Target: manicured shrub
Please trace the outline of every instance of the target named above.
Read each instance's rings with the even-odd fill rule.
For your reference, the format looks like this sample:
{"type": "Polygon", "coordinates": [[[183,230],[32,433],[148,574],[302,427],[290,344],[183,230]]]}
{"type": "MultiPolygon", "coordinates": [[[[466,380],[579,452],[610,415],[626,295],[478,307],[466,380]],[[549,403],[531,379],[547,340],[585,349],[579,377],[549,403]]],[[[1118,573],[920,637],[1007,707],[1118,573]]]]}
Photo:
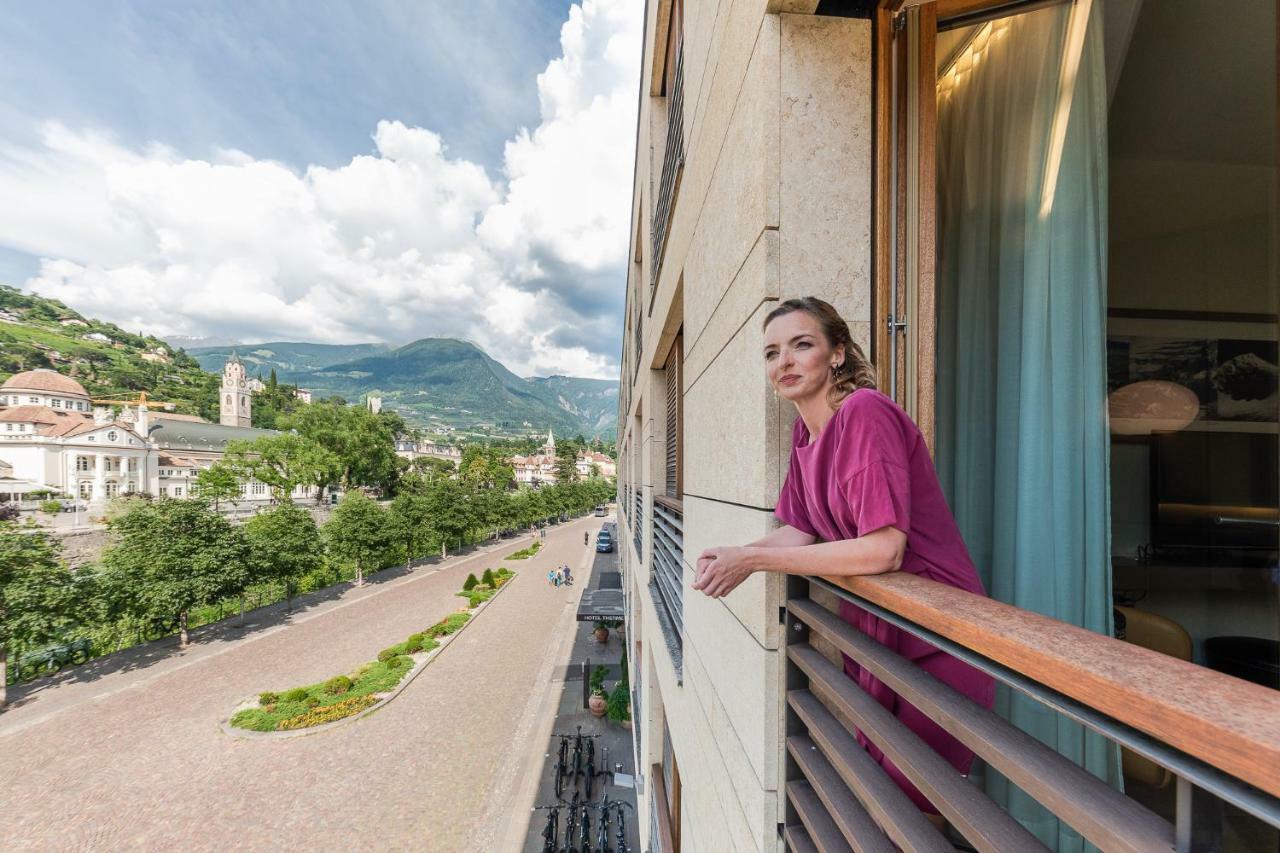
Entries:
{"type": "Polygon", "coordinates": [[[619,682],[608,696],[606,708],[606,716],[611,721],[620,723],[631,719],[629,690],[623,682],[619,682]]]}
{"type": "Polygon", "coordinates": [[[48,514],[56,514],[62,511],[62,503],[57,500],[48,500],[42,502],[40,506],[41,511],[48,514]]]}
{"type": "Polygon", "coordinates": [[[288,702],[299,702],[304,701],[308,695],[306,688],[295,688],[284,692],[279,698],[283,701],[288,702]]]}
{"type": "Polygon", "coordinates": [[[412,666],[413,662],[411,657],[404,655],[398,655],[387,661],[389,666],[396,668],[408,668],[412,666]]]}
{"type": "Polygon", "coordinates": [[[259,704],[264,707],[275,704],[278,700],[278,697],[276,693],[269,691],[264,691],[259,696],[259,704]]]}
{"type": "Polygon", "coordinates": [[[348,676],[340,675],[329,679],[324,684],[324,691],[333,695],[340,695],[345,693],[351,689],[352,685],[352,681],[348,676]]]}
{"type": "Polygon", "coordinates": [[[471,591],[479,582],[474,573],[470,573],[464,583],[462,589],[465,591],[471,591]]]}
{"type": "Polygon", "coordinates": [[[483,584],[491,588],[496,588],[495,576],[491,568],[486,568],[483,573],[481,580],[483,584]]]}
{"type": "Polygon", "coordinates": [[[400,650],[394,647],[390,647],[380,651],[377,657],[380,662],[385,662],[399,655],[400,650]]]}
{"type": "Polygon", "coordinates": [[[306,704],[308,708],[313,708],[318,707],[321,703],[319,699],[315,697],[308,697],[305,704],[306,704]]]}
{"type": "Polygon", "coordinates": [[[415,654],[423,650],[424,639],[419,635],[415,635],[415,636],[406,641],[404,651],[408,654],[415,654]]]}

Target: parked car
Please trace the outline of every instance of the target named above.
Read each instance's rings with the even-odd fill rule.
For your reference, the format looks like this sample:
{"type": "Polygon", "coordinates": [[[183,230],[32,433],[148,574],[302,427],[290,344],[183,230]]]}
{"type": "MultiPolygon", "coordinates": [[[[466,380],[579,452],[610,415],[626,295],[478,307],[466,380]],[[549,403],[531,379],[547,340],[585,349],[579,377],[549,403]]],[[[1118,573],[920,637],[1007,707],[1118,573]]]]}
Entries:
{"type": "Polygon", "coordinates": [[[614,546],[612,537],[607,531],[602,530],[597,538],[596,547],[596,551],[599,553],[613,552],[614,546]]]}

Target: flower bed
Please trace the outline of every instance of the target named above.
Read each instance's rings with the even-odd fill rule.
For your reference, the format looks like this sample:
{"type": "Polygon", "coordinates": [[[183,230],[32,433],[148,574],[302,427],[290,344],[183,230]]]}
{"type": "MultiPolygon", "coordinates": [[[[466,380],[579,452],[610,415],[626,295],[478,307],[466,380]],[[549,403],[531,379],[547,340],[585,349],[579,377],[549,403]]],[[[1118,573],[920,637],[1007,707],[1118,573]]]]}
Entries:
{"type": "MultiPolygon", "coordinates": [[[[374,706],[392,692],[411,671],[441,645],[441,638],[454,634],[471,619],[469,612],[456,612],[399,643],[382,650],[375,661],[364,664],[350,674],[335,676],[325,681],[280,692],[265,692],[259,695],[256,706],[240,708],[229,720],[230,727],[260,732],[278,732],[298,730],[336,721],[362,712],[374,706]]],[[[459,594],[468,597],[473,608],[490,597],[516,574],[504,568],[492,574],[495,586],[491,588],[479,583],[459,594]]]]}

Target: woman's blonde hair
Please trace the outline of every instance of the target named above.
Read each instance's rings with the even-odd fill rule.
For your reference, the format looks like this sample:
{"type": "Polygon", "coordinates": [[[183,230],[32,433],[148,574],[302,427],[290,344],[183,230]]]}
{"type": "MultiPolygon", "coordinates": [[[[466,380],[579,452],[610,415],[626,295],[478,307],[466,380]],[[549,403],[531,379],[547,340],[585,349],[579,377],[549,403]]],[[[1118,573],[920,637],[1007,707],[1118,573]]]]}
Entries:
{"type": "Polygon", "coordinates": [[[833,383],[827,401],[834,408],[849,395],[860,388],[877,388],[875,371],[859,345],[853,340],[848,325],[832,305],[814,296],[785,300],[766,316],[763,323],[764,329],[776,318],[797,311],[803,311],[813,317],[818,323],[832,349],[843,345],[845,353],[844,361],[832,370],[833,383]]]}

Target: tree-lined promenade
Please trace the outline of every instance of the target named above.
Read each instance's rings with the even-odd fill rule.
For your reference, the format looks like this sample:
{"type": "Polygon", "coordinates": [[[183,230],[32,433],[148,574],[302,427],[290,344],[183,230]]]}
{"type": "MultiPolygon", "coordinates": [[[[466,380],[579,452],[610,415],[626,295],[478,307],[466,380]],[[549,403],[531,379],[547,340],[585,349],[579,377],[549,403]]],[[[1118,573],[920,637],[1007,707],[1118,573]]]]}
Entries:
{"type": "Polygon", "coordinates": [[[0,849],[278,849],[348,847],[397,850],[506,849],[482,836],[505,827],[524,768],[540,768],[545,742],[533,737],[561,691],[568,642],[581,627],[574,620],[581,585],[554,588],[542,579],[551,567],[569,562],[584,582],[594,550],[583,544],[584,532],[594,535],[605,520],[590,516],[550,528],[540,550],[528,561],[507,562],[506,555],[531,543],[528,535],[431,560],[411,573],[391,568],[363,587],[348,585],[308,596],[287,616],[284,602],[254,613],[240,630],[230,621],[193,630],[190,648],[179,652],[176,635],[15,692],[11,710],[0,715],[0,800],[6,807],[0,826],[0,849]],[[457,612],[466,603],[456,595],[468,576],[503,564],[519,573],[392,703],[350,725],[306,737],[281,740],[231,736],[222,726],[241,703],[266,690],[318,683],[375,659],[379,651],[457,612]]]}
{"type": "MultiPolygon", "coordinates": [[[[208,622],[225,612],[225,602],[284,598],[351,580],[361,584],[368,573],[491,538],[502,530],[526,528],[542,520],[584,512],[611,497],[615,487],[606,479],[569,480],[541,489],[513,489],[511,466],[496,448],[468,447],[457,470],[438,459],[419,459],[414,467],[394,454],[395,418],[348,407],[324,405],[299,409],[294,431],[231,446],[226,459],[201,473],[198,499],[127,497],[114,500],[106,517],[110,540],[99,564],[70,570],[61,558],[57,538],[33,526],[0,519],[0,670],[12,669],[12,654],[87,639],[95,656],[116,651],[157,633],[177,631],[185,647],[192,622],[208,622]],[[238,526],[218,512],[218,503],[229,498],[248,477],[267,484],[278,504],[238,526]],[[289,501],[296,485],[313,485],[318,495],[331,483],[347,489],[328,522],[318,526],[310,511],[289,501]],[[391,498],[376,502],[363,489],[391,498]]],[[[0,705],[9,674],[0,679],[0,705]]]]}

